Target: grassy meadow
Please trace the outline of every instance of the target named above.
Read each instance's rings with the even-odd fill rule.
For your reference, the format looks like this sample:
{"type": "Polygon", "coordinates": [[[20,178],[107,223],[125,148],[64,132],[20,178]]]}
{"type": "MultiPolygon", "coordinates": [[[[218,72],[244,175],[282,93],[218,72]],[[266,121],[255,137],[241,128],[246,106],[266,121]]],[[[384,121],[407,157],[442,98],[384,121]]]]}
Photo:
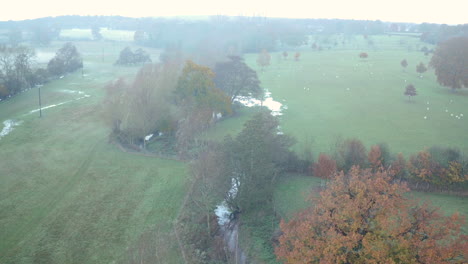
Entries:
{"type": "MultiPolygon", "coordinates": [[[[101,28],[100,32],[104,40],[119,41],[123,42],[128,41],[133,41],[134,31],[121,30],[117,30],[105,28],[101,28]]],[[[91,29],[82,29],[77,28],[73,29],[65,29],[60,31],[60,37],[64,39],[73,39],[90,40],[93,38],[91,29]]]]}
{"type": "MultiPolygon", "coordinates": [[[[139,67],[117,67],[112,65],[125,43],[113,43],[75,42],[84,57],[84,77],[79,71],[44,85],[41,89],[43,106],[58,105],[44,110],[42,118],[30,111],[38,108],[38,89],[34,88],[8,100],[0,103],[0,122],[11,119],[21,122],[11,133],[0,139],[0,263],[123,263],[151,259],[167,263],[178,263],[182,261],[172,229],[172,225],[188,186],[187,181],[186,165],[180,162],[127,154],[108,142],[108,129],[103,121],[101,104],[106,82],[121,76],[132,77],[139,67]]],[[[53,43],[50,48],[37,50],[38,53],[52,53],[64,43],[53,43]]],[[[159,51],[151,50],[152,58],[157,58],[159,51]]]]}
{"type": "MultiPolygon", "coordinates": [[[[399,43],[400,38],[386,36],[374,37],[375,48],[370,48],[358,41],[361,36],[356,36],[357,39],[343,47],[330,50],[314,51],[310,48],[302,50],[299,62],[293,59],[294,52],[289,49],[289,58],[284,61],[279,53],[272,53],[271,65],[262,72],[256,64],[257,54],[246,55],[246,62],[257,71],[263,86],[271,92],[273,99],[287,106],[281,118],[281,126],[284,132],[297,138],[300,145],[306,141],[313,141],[313,153],[328,152],[337,139],[354,137],[363,141],[367,147],[382,142],[388,143],[392,152],[401,152],[407,156],[434,145],[456,147],[468,154],[468,109],[466,105],[468,90],[460,90],[454,93],[438,84],[432,69],[425,73],[421,79],[416,72],[416,65],[423,62],[426,66],[431,58],[418,51],[408,51],[406,46],[401,47],[399,43]],[[418,94],[410,101],[403,95],[406,85],[410,83],[414,84],[418,94]],[[369,53],[369,59],[361,59],[357,56],[361,51],[369,53]],[[399,62],[405,58],[409,64],[405,72],[399,62]],[[461,114],[465,115],[460,120],[455,117],[461,114]]],[[[413,47],[424,47],[423,43],[415,43],[413,47]]],[[[408,37],[408,42],[418,40],[408,37]]]]}

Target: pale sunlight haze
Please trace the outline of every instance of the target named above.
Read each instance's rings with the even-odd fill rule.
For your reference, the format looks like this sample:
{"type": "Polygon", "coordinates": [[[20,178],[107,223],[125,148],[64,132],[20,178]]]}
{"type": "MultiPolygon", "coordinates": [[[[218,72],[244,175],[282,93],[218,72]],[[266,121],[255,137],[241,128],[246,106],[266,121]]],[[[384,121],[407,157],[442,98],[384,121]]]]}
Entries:
{"type": "Polygon", "coordinates": [[[300,0],[284,1],[249,1],[245,0],[233,1],[217,1],[211,0],[189,1],[147,1],[137,0],[129,2],[113,1],[96,1],[86,0],[74,2],[50,0],[38,1],[21,0],[19,1],[10,1],[7,6],[0,10],[0,20],[20,20],[51,16],[72,15],[116,15],[134,17],[161,16],[194,16],[217,15],[233,15],[299,18],[327,18],[373,20],[420,23],[425,22],[448,24],[463,24],[468,22],[466,12],[467,2],[460,0],[434,1],[415,0],[411,1],[398,0],[392,1],[376,1],[368,0],[346,1],[337,0],[321,1],[304,1],[300,0]]]}

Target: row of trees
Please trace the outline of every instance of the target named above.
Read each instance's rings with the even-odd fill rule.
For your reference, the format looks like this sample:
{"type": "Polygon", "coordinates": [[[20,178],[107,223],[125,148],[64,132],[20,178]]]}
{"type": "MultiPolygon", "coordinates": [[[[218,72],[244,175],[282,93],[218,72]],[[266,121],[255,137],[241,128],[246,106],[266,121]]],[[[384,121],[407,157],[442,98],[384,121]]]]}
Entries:
{"type": "Polygon", "coordinates": [[[362,168],[370,168],[375,171],[381,168],[391,171],[393,176],[400,180],[404,180],[414,185],[425,184],[426,187],[431,186],[435,188],[454,189],[466,188],[468,181],[468,159],[462,155],[460,151],[452,148],[432,147],[410,156],[407,161],[401,153],[397,155],[390,153],[388,146],[384,144],[373,145],[368,152],[362,142],[356,139],[348,139],[337,143],[333,155],[320,154],[318,161],[313,164],[310,169],[313,175],[319,177],[327,179],[339,171],[347,172],[353,166],[358,166],[362,168]]]}
{"type": "Polygon", "coordinates": [[[34,63],[34,51],[29,48],[21,46],[14,47],[0,46],[0,99],[17,94],[23,90],[31,87],[37,84],[42,84],[55,76],[59,76],[68,72],[72,72],[79,68],[83,68],[82,60],[80,55],[75,46],[71,43],[66,43],[63,47],[58,50],[54,58],[48,62],[47,69],[39,68],[35,68],[34,63]]]}
{"type": "MultiPolygon", "coordinates": [[[[416,72],[420,74],[420,77],[422,77],[422,74],[427,71],[427,68],[423,62],[420,62],[416,67],[416,72]]],[[[403,59],[400,63],[400,64],[403,68],[405,72],[408,65],[408,63],[406,59],[403,59]]]]}

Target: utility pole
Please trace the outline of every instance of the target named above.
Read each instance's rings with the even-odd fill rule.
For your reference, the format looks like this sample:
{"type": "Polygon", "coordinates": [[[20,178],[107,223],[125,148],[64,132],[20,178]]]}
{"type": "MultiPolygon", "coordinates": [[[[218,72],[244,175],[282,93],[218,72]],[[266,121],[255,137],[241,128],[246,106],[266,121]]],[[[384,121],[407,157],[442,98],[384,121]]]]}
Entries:
{"type": "Polygon", "coordinates": [[[42,113],[41,98],[41,86],[37,87],[39,88],[39,117],[42,117],[42,113]]]}
{"type": "Polygon", "coordinates": [[[40,117],[42,117],[42,113],[41,100],[41,88],[39,85],[38,89],[39,101],[39,109],[40,117]]]}

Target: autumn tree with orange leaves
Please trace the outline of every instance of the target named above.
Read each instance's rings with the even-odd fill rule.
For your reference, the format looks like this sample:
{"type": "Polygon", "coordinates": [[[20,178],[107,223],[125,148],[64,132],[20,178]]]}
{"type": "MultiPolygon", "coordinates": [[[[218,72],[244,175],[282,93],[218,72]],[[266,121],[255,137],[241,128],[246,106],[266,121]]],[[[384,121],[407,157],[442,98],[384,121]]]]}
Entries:
{"type": "Polygon", "coordinates": [[[406,177],[407,171],[406,161],[402,153],[398,153],[397,157],[396,158],[391,164],[390,169],[394,178],[397,178],[401,180],[401,179],[406,177]]]}
{"type": "Polygon", "coordinates": [[[361,52],[359,55],[359,56],[361,59],[365,59],[368,58],[368,54],[364,52],[361,52]]]}
{"type": "Polygon", "coordinates": [[[373,145],[375,146],[372,146],[368,154],[368,160],[372,169],[375,170],[376,170],[383,166],[382,161],[382,154],[379,146],[377,145],[373,145]]]}
{"type": "Polygon", "coordinates": [[[312,172],[314,176],[326,179],[328,179],[337,172],[337,166],[335,160],[331,159],[328,155],[321,153],[319,156],[318,161],[312,165],[312,172]]]}
{"type": "Polygon", "coordinates": [[[458,183],[462,183],[468,181],[468,167],[463,159],[459,156],[460,154],[456,151],[449,148],[445,149],[440,149],[436,147],[432,147],[432,148],[421,151],[415,155],[411,156],[407,165],[409,174],[412,176],[412,180],[426,183],[427,188],[430,185],[446,186],[458,183]]]}
{"type": "Polygon", "coordinates": [[[464,219],[457,214],[447,217],[443,216],[440,211],[425,204],[421,205],[407,198],[404,193],[409,190],[406,186],[392,182],[388,173],[384,171],[372,173],[369,169],[363,170],[353,166],[348,176],[341,173],[336,175],[334,179],[314,202],[314,205],[299,214],[289,222],[282,221],[280,225],[283,234],[279,239],[279,245],[274,249],[278,259],[286,263],[466,263],[466,252],[468,252],[467,235],[460,235],[460,228],[464,223],[464,219]]]}
{"type": "Polygon", "coordinates": [[[261,68],[262,73],[263,72],[265,67],[269,66],[270,64],[271,56],[266,49],[263,49],[259,55],[258,54],[257,63],[261,68]]]}
{"type": "Polygon", "coordinates": [[[184,118],[179,123],[176,135],[178,148],[181,155],[185,155],[186,151],[194,141],[194,137],[199,133],[208,127],[215,113],[220,113],[227,115],[232,113],[231,102],[230,97],[225,94],[222,90],[215,86],[214,79],[214,74],[210,68],[205,66],[196,64],[193,61],[187,60],[181,74],[178,79],[176,87],[174,91],[175,102],[183,114],[184,118]]]}
{"type": "Polygon", "coordinates": [[[295,61],[299,61],[299,59],[301,55],[299,52],[296,52],[294,57],[295,59],[295,61]]]}

